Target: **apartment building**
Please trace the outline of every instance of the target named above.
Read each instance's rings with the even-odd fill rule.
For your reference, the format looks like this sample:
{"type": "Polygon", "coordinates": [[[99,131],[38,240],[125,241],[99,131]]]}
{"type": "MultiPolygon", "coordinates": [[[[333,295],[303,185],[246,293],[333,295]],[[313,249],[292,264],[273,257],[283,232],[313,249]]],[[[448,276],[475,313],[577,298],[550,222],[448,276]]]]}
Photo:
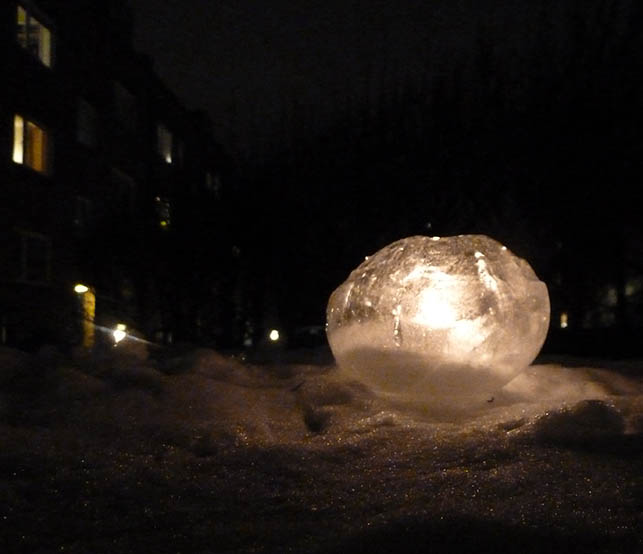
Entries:
{"type": "Polygon", "coordinates": [[[100,340],[101,332],[120,322],[152,340],[170,341],[176,333],[190,333],[203,324],[198,307],[215,312],[205,281],[215,279],[221,269],[201,251],[198,236],[206,236],[213,251],[229,252],[228,244],[215,244],[225,221],[215,215],[221,212],[227,168],[222,149],[213,141],[208,116],[186,109],[156,75],[151,61],[132,47],[132,21],[126,2],[54,1],[11,0],[2,3],[0,49],[3,90],[0,105],[0,343],[32,348],[46,342],[70,344],[100,340]]]}

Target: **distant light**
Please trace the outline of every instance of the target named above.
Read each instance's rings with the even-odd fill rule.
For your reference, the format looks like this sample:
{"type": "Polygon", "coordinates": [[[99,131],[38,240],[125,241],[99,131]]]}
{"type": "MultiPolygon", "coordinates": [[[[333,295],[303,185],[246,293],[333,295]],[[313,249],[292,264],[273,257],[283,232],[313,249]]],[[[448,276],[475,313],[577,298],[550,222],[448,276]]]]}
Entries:
{"type": "Polygon", "coordinates": [[[81,283],[79,283],[74,286],[74,291],[78,294],[83,294],[89,291],[89,287],[81,283]]]}
{"type": "Polygon", "coordinates": [[[566,312],[562,312],[560,315],[560,328],[562,328],[563,329],[568,327],[568,315],[566,312]]]}
{"type": "Polygon", "coordinates": [[[275,329],[272,329],[269,334],[269,339],[274,342],[278,341],[280,337],[279,331],[275,329]]]}
{"type": "Polygon", "coordinates": [[[127,335],[126,330],[126,325],[121,323],[119,323],[113,331],[113,337],[115,344],[117,344],[123,340],[126,336],[127,335]]]}
{"type": "Polygon", "coordinates": [[[431,237],[431,240],[435,241],[439,241],[440,239],[440,237],[438,236],[435,236],[431,237]]]}

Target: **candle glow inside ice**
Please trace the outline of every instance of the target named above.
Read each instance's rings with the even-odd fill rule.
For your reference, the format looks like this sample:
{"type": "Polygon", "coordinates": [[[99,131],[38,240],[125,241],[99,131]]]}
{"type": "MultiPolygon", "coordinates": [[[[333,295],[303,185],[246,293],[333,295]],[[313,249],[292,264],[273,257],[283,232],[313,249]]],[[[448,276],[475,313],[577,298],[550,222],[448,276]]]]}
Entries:
{"type": "Polygon", "coordinates": [[[537,277],[528,263],[491,238],[481,235],[462,235],[451,237],[434,237],[416,236],[397,241],[366,258],[332,294],[327,307],[327,330],[328,340],[338,365],[380,391],[429,400],[470,397],[487,398],[517,375],[532,362],[542,347],[549,326],[550,308],[547,287],[537,277]]]}

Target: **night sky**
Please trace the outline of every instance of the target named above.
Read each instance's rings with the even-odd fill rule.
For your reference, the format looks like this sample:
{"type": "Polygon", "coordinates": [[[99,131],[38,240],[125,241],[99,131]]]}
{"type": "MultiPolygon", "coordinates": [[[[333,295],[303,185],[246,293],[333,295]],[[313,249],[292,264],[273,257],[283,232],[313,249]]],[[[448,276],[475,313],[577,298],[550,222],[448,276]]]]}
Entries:
{"type": "Polygon", "coordinates": [[[246,259],[251,261],[250,275],[276,297],[263,303],[287,307],[293,319],[322,321],[327,296],[363,258],[396,239],[415,234],[447,235],[477,233],[492,236],[529,261],[549,287],[555,305],[579,310],[596,304],[596,294],[616,281],[623,292],[628,275],[640,275],[643,236],[637,207],[643,170],[643,96],[641,26],[643,10],[635,0],[432,0],[409,0],[402,3],[380,0],[273,0],[268,8],[260,1],[133,0],[136,47],[153,58],[158,73],[189,107],[206,109],[213,119],[216,136],[250,186],[241,206],[242,222],[233,232],[246,259]],[[597,250],[606,255],[603,265],[593,263],[597,250]]]}
{"type": "MultiPolygon", "coordinates": [[[[440,64],[471,52],[473,32],[483,11],[493,19],[501,14],[487,11],[489,7],[497,9],[504,2],[492,1],[484,10],[474,1],[410,1],[399,3],[382,0],[308,0],[300,2],[273,0],[269,5],[258,0],[204,2],[196,0],[130,0],[135,16],[136,47],[152,56],[158,71],[172,89],[192,107],[207,109],[215,122],[217,138],[236,155],[265,158],[280,147],[282,141],[297,140],[300,133],[330,124],[337,113],[347,102],[377,104],[384,95],[402,83],[427,81],[430,72],[425,61],[430,50],[436,71],[444,71],[440,64]],[[295,121],[301,112],[305,121],[295,121]]],[[[511,9],[512,18],[521,10],[511,9]]]]}
{"type": "Polygon", "coordinates": [[[585,87],[595,66],[605,62],[605,55],[622,56],[622,36],[633,32],[638,9],[632,0],[590,1],[408,0],[399,3],[386,0],[274,0],[268,4],[257,0],[204,2],[196,0],[129,0],[135,16],[135,47],[151,56],[161,77],[189,106],[210,112],[218,141],[244,165],[246,161],[262,163],[316,133],[329,127],[362,105],[374,113],[403,90],[413,90],[428,99],[442,83],[452,95],[462,95],[481,112],[488,108],[476,96],[490,78],[508,103],[531,102],[530,91],[538,78],[550,87],[531,94],[560,94],[556,87],[585,87]]]}

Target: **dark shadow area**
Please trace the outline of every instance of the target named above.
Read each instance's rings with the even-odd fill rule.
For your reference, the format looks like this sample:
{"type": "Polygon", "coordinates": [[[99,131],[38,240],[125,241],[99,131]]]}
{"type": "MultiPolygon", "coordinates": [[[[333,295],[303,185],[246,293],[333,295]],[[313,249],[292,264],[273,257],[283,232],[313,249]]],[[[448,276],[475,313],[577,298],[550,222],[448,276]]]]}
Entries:
{"type": "Polygon", "coordinates": [[[641,341],[641,329],[604,328],[594,329],[557,329],[551,328],[542,350],[544,354],[564,353],[568,355],[601,357],[611,359],[643,357],[643,341],[641,341]]]}
{"type": "Polygon", "coordinates": [[[549,528],[530,526],[515,526],[466,517],[446,517],[426,520],[410,519],[399,520],[382,527],[367,531],[343,541],[338,545],[320,550],[319,554],[338,554],[351,553],[386,554],[394,552],[402,554],[423,554],[436,552],[461,553],[517,553],[524,554],[547,553],[568,553],[624,552],[636,550],[637,538],[633,535],[614,537],[596,530],[578,529],[568,534],[549,528]]]}

